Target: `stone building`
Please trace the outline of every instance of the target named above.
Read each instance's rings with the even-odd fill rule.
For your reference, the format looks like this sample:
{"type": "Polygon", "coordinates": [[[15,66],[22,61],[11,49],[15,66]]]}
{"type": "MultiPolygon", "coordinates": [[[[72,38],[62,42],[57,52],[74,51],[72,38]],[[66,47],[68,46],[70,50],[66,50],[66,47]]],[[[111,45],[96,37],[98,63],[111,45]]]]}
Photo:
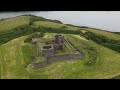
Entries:
{"type": "Polygon", "coordinates": [[[62,35],[56,35],[55,38],[55,42],[59,44],[64,44],[64,36],[62,35]]]}
{"type": "Polygon", "coordinates": [[[35,62],[34,60],[33,66],[36,67],[40,67],[38,68],[46,66],[49,62],[60,60],[61,60],[65,59],[63,60],[75,59],[73,58],[77,59],[81,59],[83,56],[84,55],[79,53],[78,55],[77,53],[63,54],[59,55],[55,54],[57,50],[64,50],[65,49],[64,45],[64,41],[65,42],[69,43],[68,42],[66,39],[65,40],[63,35],[56,35],[54,39],[45,43],[45,45],[41,47],[42,52],[41,56],[42,55],[43,58],[44,56],[44,61],[42,62],[35,62]]]}
{"type": "Polygon", "coordinates": [[[65,46],[64,48],[64,36],[62,35],[56,35],[55,38],[55,44],[53,44],[53,45],[56,51],[57,50],[64,50],[65,46]]]}
{"type": "Polygon", "coordinates": [[[63,44],[53,44],[54,49],[57,50],[64,50],[65,48],[63,44]]]}
{"type": "Polygon", "coordinates": [[[55,35],[55,39],[51,41],[49,41],[45,43],[46,45],[42,47],[42,56],[49,56],[54,55],[55,51],[60,50],[64,50],[65,49],[64,42],[64,36],[62,35],[55,35]]]}
{"type": "Polygon", "coordinates": [[[46,45],[42,47],[42,56],[45,56],[43,57],[54,55],[54,49],[53,45],[46,45]]]}

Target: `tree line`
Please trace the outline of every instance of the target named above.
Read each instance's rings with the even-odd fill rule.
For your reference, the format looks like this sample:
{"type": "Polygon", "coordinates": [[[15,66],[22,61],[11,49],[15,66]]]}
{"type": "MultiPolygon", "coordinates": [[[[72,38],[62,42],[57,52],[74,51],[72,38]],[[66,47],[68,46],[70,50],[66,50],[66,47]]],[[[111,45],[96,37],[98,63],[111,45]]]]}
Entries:
{"type": "Polygon", "coordinates": [[[80,34],[86,38],[86,39],[91,40],[101,45],[111,49],[120,53],[120,40],[116,40],[110,39],[104,36],[98,35],[88,31],[83,34],[80,34]]]}

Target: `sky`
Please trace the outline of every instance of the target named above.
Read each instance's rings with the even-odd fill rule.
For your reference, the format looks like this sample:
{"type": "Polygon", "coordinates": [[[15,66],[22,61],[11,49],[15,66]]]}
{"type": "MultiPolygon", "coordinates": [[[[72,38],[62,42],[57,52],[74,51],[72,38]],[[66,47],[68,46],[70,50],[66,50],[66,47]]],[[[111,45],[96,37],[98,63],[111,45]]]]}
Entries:
{"type": "Polygon", "coordinates": [[[9,12],[0,13],[0,18],[14,17],[15,16],[26,14],[31,14],[44,17],[50,19],[56,19],[61,21],[66,24],[71,24],[81,26],[86,26],[102,29],[109,31],[118,32],[120,32],[120,11],[51,11],[45,12],[47,11],[42,12],[44,11],[38,11],[26,12],[22,11],[24,12],[11,12],[7,13],[9,12]]]}

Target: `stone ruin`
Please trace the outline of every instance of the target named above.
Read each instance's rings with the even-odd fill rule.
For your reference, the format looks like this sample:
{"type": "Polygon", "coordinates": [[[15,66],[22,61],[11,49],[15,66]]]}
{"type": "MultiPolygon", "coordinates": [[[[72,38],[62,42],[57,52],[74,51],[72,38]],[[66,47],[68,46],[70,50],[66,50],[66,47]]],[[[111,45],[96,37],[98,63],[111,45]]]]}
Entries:
{"type": "Polygon", "coordinates": [[[64,43],[66,39],[65,39],[63,35],[55,35],[55,36],[54,40],[48,41],[46,42],[44,46],[41,47],[42,53],[42,57],[44,57],[44,61],[42,62],[37,63],[35,62],[32,64],[33,66],[38,68],[46,66],[48,63],[53,61],[60,60],[70,60],[71,58],[80,59],[84,56],[80,53],[78,54],[74,53],[59,55],[55,55],[55,51],[60,50],[64,50],[65,48],[64,43]]]}
{"type": "Polygon", "coordinates": [[[44,57],[54,55],[54,50],[53,45],[44,45],[46,46],[42,46],[42,56],[44,57]]]}
{"type": "Polygon", "coordinates": [[[64,42],[64,36],[62,35],[56,35],[55,38],[55,43],[53,45],[56,51],[57,50],[64,50],[65,49],[64,42]]]}
{"type": "Polygon", "coordinates": [[[62,35],[56,35],[55,38],[55,42],[59,44],[63,44],[64,42],[64,36],[62,35]]]}
{"type": "Polygon", "coordinates": [[[49,56],[54,55],[55,51],[58,50],[64,50],[65,46],[64,45],[64,36],[62,35],[55,35],[55,39],[47,42],[45,43],[46,45],[42,47],[42,56],[49,56]]]}

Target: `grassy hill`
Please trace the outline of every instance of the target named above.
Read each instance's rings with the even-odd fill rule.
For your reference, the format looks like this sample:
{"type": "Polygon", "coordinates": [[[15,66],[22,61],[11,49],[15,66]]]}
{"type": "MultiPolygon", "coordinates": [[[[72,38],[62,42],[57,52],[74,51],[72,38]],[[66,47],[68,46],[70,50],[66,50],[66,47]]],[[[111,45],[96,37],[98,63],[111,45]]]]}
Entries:
{"type": "Polygon", "coordinates": [[[108,38],[116,40],[120,40],[120,35],[117,35],[111,32],[101,30],[97,29],[99,30],[93,29],[87,29],[87,30],[92,32],[96,34],[102,35],[108,38]]]}
{"type": "Polygon", "coordinates": [[[116,51],[103,46],[102,45],[95,42],[91,39],[86,39],[85,35],[84,33],[89,31],[98,36],[99,35],[103,36],[103,38],[106,37],[111,40],[120,40],[120,35],[113,33],[96,29],[83,27],[66,25],[61,23],[61,22],[54,20],[50,20],[30,15],[22,15],[24,16],[20,16],[3,20],[4,21],[0,21],[0,43],[3,39],[3,41],[8,41],[4,43],[1,43],[0,48],[0,78],[5,79],[3,78],[10,79],[14,79],[18,78],[23,79],[23,78],[28,79],[32,79],[37,78],[41,79],[45,78],[49,79],[54,78],[52,79],[59,78],[68,78],[66,79],[73,78],[77,79],[82,78],[112,78],[120,75],[120,53],[116,52],[116,51]],[[35,49],[33,45],[29,43],[25,43],[24,40],[31,34],[35,32],[47,31],[45,34],[44,38],[48,39],[52,38],[55,34],[56,30],[57,30],[65,35],[65,36],[69,41],[72,45],[80,49],[84,56],[81,60],[77,59],[65,60],[53,62],[48,64],[46,67],[38,69],[29,67],[32,61],[34,53],[35,53],[35,49]],[[82,32],[82,34],[78,32],[77,34],[74,32],[78,31],[78,30],[82,32]],[[21,28],[20,26],[25,26],[21,28]],[[81,35],[84,34],[83,36],[81,35]]]}
{"type": "Polygon", "coordinates": [[[30,58],[32,54],[33,46],[32,46],[29,44],[25,44],[23,41],[25,37],[20,37],[22,38],[15,39],[7,43],[0,46],[0,67],[1,65],[0,72],[1,73],[0,76],[2,78],[27,78],[27,76],[25,68],[26,68],[26,64],[27,62],[31,62],[31,58],[30,58]]]}
{"type": "Polygon", "coordinates": [[[45,26],[43,27],[54,28],[62,28],[66,29],[75,30],[80,29],[77,27],[67,26],[67,25],[56,23],[48,21],[38,21],[34,22],[33,26],[36,27],[45,26]]]}
{"type": "Polygon", "coordinates": [[[13,29],[19,26],[20,26],[24,25],[29,24],[30,16],[19,16],[17,17],[11,18],[0,21],[0,31],[4,31],[13,29]]]}
{"type": "Polygon", "coordinates": [[[36,21],[33,25],[35,26],[33,27],[38,27],[42,26],[52,28],[61,28],[73,30],[84,30],[82,31],[86,30],[84,31],[90,31],[96,34],[104,36],[108,38],[116,40],[120,40],[120,35],[117,35],[111,32],[100,30],[92,28],[87,28],[77,27],[73,26],[75,27],[71,26],[70,26],[62,24],[52,22],[46,21],[36,21]]]}
{"type": "MultiPolygon", "coordinates": [[[[119,64],[120,62],[119,57],[120,59],[120,54],[107,48],[101,46],[91,41],[86,40],[81,37],[77,35],[64,35],[69,39],[67,40],[71,40],[73,44],[81,49],[85,55],[83,59],[81,60],[76,59],[72,60],[66,60],[49,63],[46,67],[38,69],[35,69],[27,67],[31,62],[31,58],[33,54],[34,47],[30,44],[28,43],[24,43],[25,38],[29,36],[24,36],[13,40],[7,43],[0,46],[0,67],[1,65],[0,73],[0,77],[3,78],[111,78],[120,74],[119,68],[120,70],[119,64]],[[96,56],[97,56],[97,60],[92,65],[88,65],[87,62],[93,59],[94,60],[95,55],[96,56]],[[89,50],[90,47],[96,48],[96,49],[98,53],[97,55],[96,54],[93,50],[89,50]]],[[[45,38],[49,37],[50,34],[47,35],[46,33],[45,38]]]]}

